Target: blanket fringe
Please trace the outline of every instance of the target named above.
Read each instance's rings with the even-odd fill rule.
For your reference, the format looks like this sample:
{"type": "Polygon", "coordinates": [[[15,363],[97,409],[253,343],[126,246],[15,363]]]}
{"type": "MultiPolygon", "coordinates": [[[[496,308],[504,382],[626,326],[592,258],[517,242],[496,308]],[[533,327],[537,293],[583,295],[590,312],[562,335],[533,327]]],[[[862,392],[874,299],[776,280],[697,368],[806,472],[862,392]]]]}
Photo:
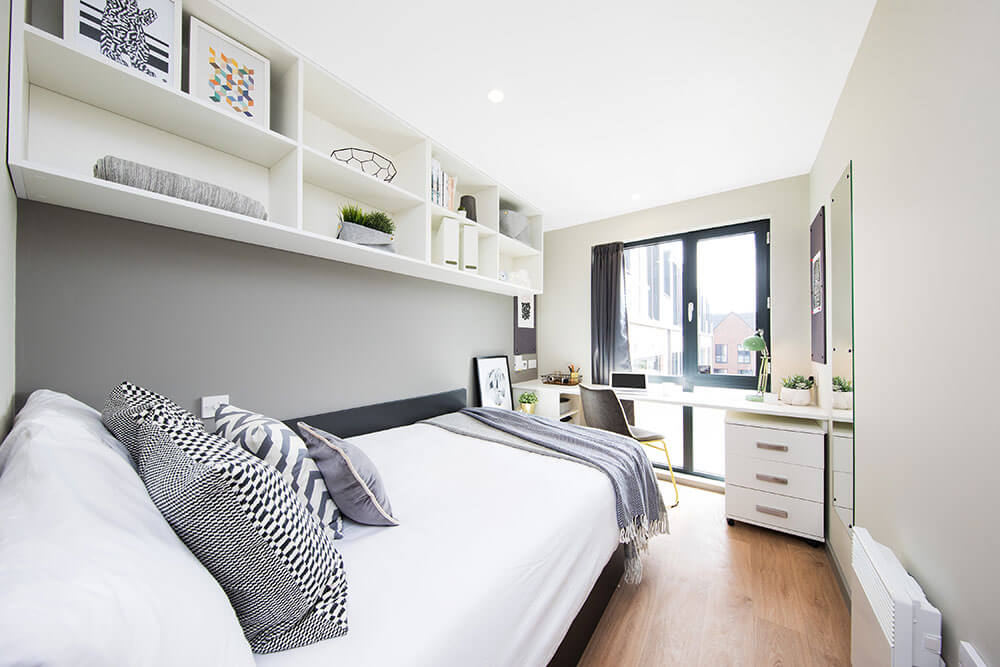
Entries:
{"type": "Polygon", "coordinates": [[[626,545],[624,582],[628,584],[638,584],[642,581],[643,568],[641,556],[648,549],[649,541],[652,537],[662,534],[669,534],[669,523],[666,510],[661,498],[659,517],[651,523],[646,515],[641,515],[636,517],[624,527],[620,529],[620,542],[626,545]]]}

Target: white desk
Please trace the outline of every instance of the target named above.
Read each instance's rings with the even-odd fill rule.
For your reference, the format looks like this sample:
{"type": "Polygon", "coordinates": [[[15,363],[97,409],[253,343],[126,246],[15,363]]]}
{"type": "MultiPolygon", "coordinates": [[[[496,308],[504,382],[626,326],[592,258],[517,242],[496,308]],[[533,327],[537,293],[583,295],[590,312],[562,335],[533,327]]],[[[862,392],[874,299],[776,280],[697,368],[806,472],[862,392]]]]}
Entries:
{"type": "MultiPolygon", "coordinates": [[[[825,541],[825,435],[835,423],[853,423],[853,411],[806,406],[793,406],[780,403],[775,394],[766,394],[763,402],[747,401],[750,390],[700,387],[685,393],[678,384],[658,384],[644,391],[617,389],[619,399],[647,403],[727,410],[726,439],[726,471],[727,481],[726,512],[729,523],[740,521],[794,534],[816,542],[825,541]]],[[[551,385],[534,380],[514,385],[514,397],[525,391],[534,391],[539,398],[535,414],[552,418],[569,419],[582,424],[579,386],[551,385]],[[561,402],[564,397],[570,398],[568,403],[561,402]]]]}
{"type": "MultiPolygon", "coordinates": [[[[764,402],[747,401],[746,397],[753,390],[741,389],[696,387],[694,391],[684,392],[678,384],[664,383],[643,391],[620,390],[616,392],[622,400],[719,409],[793,418],[823,421],[853,421],[852,411],[825,409],[814,406],[793,406],[778,402],[776,394],[766,394],[764,402]]],[[[567,414],[567,410],[560,411],[559,395],[579,397],[579,386],[553,385],[545,384],[540,379],[519,383],[513,386],[515,402],[520,392],[533,390],[540,398],[535,414],[556,419],[567,414]]],[[[570,411],[579,409],[579,398],[571,403],[570,411]]]]}

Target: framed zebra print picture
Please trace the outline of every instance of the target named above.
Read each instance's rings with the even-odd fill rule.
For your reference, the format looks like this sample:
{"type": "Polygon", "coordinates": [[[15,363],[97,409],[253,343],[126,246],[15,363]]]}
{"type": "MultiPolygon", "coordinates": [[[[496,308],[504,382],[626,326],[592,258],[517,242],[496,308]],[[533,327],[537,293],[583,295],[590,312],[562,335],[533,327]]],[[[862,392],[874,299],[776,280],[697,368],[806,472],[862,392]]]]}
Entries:
{"type": "Polygon", "coordinates": [[[181,0],[64,0],[64,39],[82,52],[108,59],[169,86],[180,88],[181,19],[181,0]]]}

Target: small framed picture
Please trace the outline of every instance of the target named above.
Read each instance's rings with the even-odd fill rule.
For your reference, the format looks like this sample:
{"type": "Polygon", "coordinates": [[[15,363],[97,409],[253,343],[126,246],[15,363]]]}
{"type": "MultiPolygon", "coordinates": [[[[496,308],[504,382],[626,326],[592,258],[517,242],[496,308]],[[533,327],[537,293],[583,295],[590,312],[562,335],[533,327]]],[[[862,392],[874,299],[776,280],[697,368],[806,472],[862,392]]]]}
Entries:
{"type": "Polygon", "coordinates": [[[192,16],[190,30],[189,86],[192,95],[199,99],[219,105],[240,117],[269,129],[269,92],[270,64],[268,59],[253,51],[192,16]]]}
{"type": "Polygon", "coordinates": [[[513,408],[511,379],[507,355],[497,355],[498,356],[475,357],[475,366],[481,406],[502,408],[512,410],[513,408]]]}
{"type": "Polygon", "coordinates": [[[135,70],[172,87],[179,87],[179,67],[181,46],[181,0],[64,0],[64,38],[82,52],[107,58],[125,67],[135,70]]]}

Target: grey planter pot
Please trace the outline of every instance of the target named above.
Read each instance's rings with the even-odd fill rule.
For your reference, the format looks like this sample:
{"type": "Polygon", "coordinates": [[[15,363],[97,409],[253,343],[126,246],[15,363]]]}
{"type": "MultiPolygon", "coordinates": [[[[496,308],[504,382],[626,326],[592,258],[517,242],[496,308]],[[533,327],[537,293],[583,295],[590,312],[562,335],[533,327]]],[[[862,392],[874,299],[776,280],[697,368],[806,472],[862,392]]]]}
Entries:
{"type": "Polygon", "coordinates": [[[354,223],[342,221],[338,238],[345,241],[353,243],[372,247],[389,252],[395,253],[394,236],[354,223]]]}

